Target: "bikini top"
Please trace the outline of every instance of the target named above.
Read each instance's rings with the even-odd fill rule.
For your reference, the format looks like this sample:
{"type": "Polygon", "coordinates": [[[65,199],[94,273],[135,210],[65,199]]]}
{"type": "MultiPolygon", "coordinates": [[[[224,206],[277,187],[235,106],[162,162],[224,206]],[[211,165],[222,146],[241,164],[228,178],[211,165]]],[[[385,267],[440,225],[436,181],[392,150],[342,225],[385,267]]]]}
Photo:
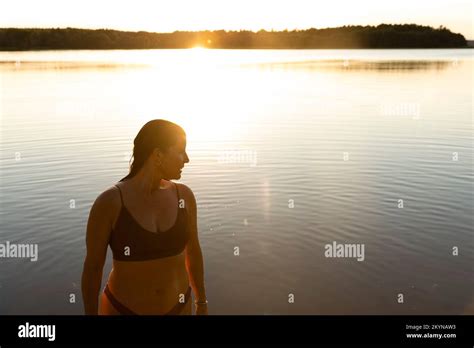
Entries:
{"type": "MultiPolygon", "coordinates": [[[[187,226],[187,213],[185,207],[181,208],[179,203],[177,217],[174,225],[166,231],[154,232],[148,230],[142,227],[133,217],[125,206],[123,200],[121,189],[116,185],[119,190],[122,206],[118,218],[112,231],[109,242],[113,255],[113,259],[123,261],[141,261],[157,259],[177,255],[183,251],[189,239],[189,232],[187,226]]],[[[179,192],[176,183],[175,188],[177,193],[178,203],[180,202],[179,192]]]]}

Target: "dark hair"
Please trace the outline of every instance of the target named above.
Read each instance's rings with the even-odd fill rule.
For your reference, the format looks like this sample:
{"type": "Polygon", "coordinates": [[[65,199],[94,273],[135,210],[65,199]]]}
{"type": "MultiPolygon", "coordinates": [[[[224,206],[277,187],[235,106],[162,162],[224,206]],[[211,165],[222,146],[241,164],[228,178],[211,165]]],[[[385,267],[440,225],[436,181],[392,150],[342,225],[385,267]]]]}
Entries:
{"type": "Polygon", "coordinates": [[[133,154],[131,160],[130,170],[128,175],[121,179],[120,181],[124,181],[133,178],[143,166],[150,155],[155,148],[158,148],[165,153],[169,148],[176,143],[180,135],[185,135],[184,130],[178,125],[169,121],[161,119],[156,119],[148,122],[141,128],[134,140],[133,154]]]}

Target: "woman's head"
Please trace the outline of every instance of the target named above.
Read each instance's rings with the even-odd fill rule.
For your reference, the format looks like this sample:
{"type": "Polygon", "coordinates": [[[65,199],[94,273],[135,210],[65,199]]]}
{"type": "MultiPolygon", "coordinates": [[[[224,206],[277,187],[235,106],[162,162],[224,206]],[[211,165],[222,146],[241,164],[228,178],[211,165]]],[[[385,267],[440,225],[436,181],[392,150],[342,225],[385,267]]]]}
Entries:
{"type": "Polygon", "coordinates": [[[141,128],[134,140],[133,156],[129,174],[119,181],[124,181],[133,177],[146,165],[154,169],[159,170],[164,179],[168,180],[173,179],[179,179],[181,176],[181,170],[185,163],[190,162],[186,152],[186,135],[183,129],[178,125],[170,121],[159,119],[148,121],[142,128],[141,128]]]}

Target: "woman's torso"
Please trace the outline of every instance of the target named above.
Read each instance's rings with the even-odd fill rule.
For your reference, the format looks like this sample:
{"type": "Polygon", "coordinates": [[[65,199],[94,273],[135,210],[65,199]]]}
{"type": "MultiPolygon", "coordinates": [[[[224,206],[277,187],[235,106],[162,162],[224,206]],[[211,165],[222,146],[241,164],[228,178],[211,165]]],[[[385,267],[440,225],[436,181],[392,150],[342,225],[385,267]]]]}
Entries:
{"type": "Polygon", "coordinates": [[[189,286],[189,281],[185,263],[184,246],[188,236],[183,229],[187,227],[187,214],[184,207],[180,207],[178,186],[171,182],[166,182],[165,186],[157,200],[157,205],[151,204],[147,205],[141,204],[126,182],[118,184],[121,193],[122,207],[118,213],[111,235],[110,245],[114,254],[113,267],[108,280],[109,289],[120,302],[138,314],[156,314],[165,313],[177,304],[181,294],[185,293],[189,286]]]}

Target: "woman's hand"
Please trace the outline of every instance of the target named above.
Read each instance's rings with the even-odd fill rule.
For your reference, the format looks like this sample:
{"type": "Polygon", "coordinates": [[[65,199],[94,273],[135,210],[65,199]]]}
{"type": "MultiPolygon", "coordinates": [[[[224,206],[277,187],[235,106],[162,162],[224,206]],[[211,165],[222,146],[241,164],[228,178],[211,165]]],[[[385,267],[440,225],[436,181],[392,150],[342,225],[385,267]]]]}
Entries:
{"type": "Polygon", "coordinates": [[[208,309],[207,304],[202,305],[198,304],[196,304],[196,309],[195,314],[198,315],[208,315],[208,309]]]}

